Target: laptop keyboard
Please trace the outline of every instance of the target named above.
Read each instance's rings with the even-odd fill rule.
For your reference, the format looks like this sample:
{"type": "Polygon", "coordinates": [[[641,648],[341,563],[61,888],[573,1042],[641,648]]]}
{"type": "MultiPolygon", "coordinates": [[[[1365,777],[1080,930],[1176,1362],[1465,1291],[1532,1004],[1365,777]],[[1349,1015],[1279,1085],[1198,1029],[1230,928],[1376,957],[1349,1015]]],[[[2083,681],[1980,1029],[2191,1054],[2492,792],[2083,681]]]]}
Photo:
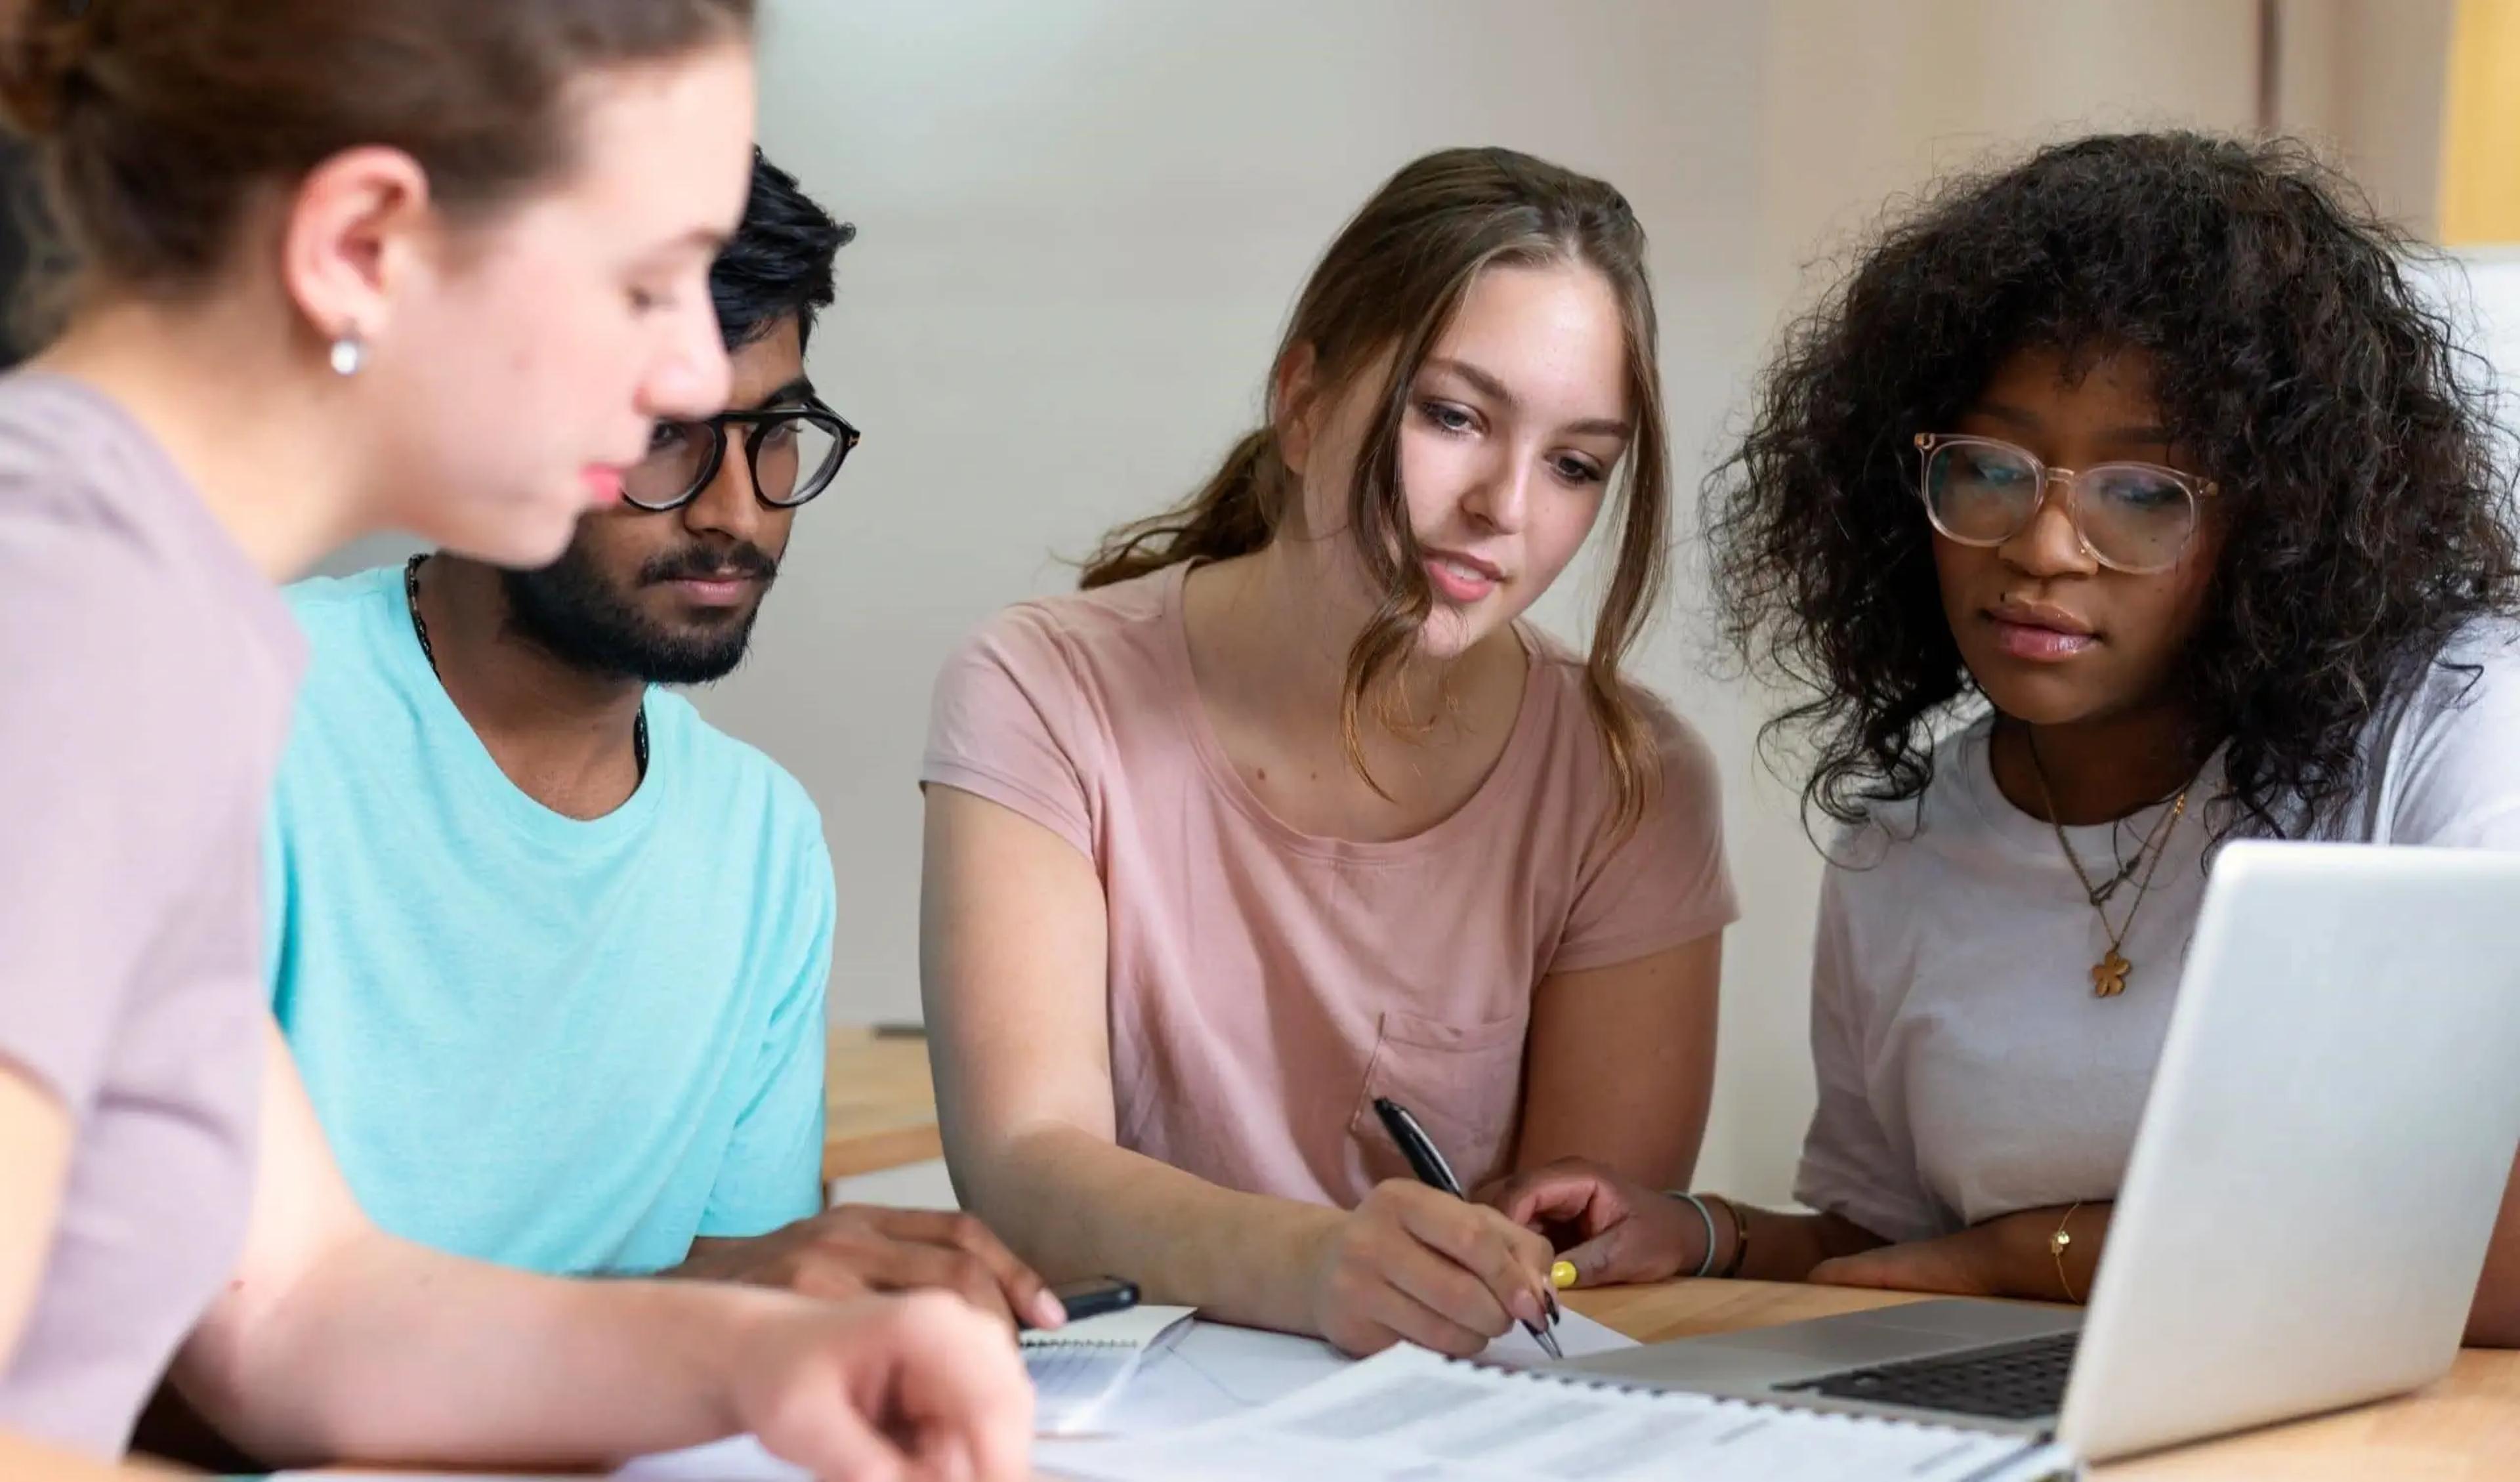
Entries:
{"type": "Polygon", "coordinates": [[[1988,1418],[2028,1420],[2054,1414],[2060,1408],[2079,1333],[2071,1331],[2036,1339],[1836,1372],[1778,1388],[1786,1391],[1940,1411],[1988,1418]]]}

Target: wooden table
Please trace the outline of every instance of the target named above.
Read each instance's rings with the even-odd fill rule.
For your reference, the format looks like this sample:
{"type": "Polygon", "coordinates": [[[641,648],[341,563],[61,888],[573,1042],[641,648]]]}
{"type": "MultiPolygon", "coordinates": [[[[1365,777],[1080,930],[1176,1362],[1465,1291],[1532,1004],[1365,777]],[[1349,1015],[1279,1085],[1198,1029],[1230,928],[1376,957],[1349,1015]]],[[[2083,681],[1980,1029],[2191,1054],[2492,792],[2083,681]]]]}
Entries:
{"type": "MultiPolygon", "coordinates": [[[[2520,1352],[2466,1350],[2448,1376],[2424,1391],[2335,1415],[2176,1449],[2094,1469],[2097,1482],[2201,1482],[2205,1479],[2284,1479],[2289,1482],[2438,1482],[2520,1478],[2520,1352]]],[[[1568,1305],[1623,1333],[1643,1341],[1729,1331],[1919,1300],[1911,1294],[1758,1282],[1683,1280],[1669,1283],[1568,1294],[1568,1305]]]]}
{"type": "Polygon", "coordinates": [[[942,1157],[942,1148],[924,1037],[917,1032],[839,1024],[830,1029],[826,1080],[827,1123],[823,1170],[825,1182],[942,1157]]]}
{"type": "MultiPolygon", "coordinates": [[[[2451,1374],[2424,1392],[2330,1415],[2168,1451],[2094,1469],[2095,1482],[2469,1482],[2520,1478],[2520,1352],[2463,1351],[2451,1374]]],[[[1743,1281],[1683,1280],[1663,1284],[1569,1293],[1568,1305],[1627,1335],[1645,1341],[1730,1331],[1921,1299],[1910,1294],[1743,1281]]]]}

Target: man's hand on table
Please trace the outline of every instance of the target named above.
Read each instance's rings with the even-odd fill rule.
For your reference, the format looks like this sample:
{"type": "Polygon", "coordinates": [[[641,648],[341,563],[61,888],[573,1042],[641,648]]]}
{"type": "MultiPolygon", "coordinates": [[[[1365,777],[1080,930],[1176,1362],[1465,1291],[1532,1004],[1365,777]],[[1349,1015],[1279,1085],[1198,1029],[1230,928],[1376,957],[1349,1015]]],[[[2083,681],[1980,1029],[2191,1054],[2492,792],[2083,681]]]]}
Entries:
{"type": "Polygon", "coordinates": [[[778,1287],[820,1298],[845,1299],[873,1292],[941,1289],[955,1292],[976,1308],[1013,1325],[1018,1318],[1035,1328],[1056,1327],[1065,1315],[1042,1279],[1008,1249],[977,1218],[962,1213],[849,1205],[837,1207],[753,1238],[697,1238],[685,1263],[659,1275],[675,1279],[721,1280],[778,1287]]]}

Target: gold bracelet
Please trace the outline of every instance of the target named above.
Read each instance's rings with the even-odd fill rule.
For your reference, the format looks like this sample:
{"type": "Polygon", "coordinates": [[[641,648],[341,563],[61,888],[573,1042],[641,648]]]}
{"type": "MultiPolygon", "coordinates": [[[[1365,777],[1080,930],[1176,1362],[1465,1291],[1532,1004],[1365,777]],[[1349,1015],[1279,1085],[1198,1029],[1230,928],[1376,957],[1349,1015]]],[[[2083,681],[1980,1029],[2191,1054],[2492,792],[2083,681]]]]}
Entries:
{"type": "Polygon", "coordinates": [[[2063,1255],[2074,1240],[2067,1228],[2073,1215],[2081,1206],[2082,1201],[2076,1201],[2067,1211],[2056,1230],[2048,1238],[2048,1246],[2066,1301],[2070,1304],[2080,1301],[2073,1293],[2065,1269],[2063,1255]]]}
{"type": "Polygon", "coordinates": [[[1732,1256],[1719,1276],[1725,1279],[1736,1279],[1745,1265],[1749,1247],[1749,1231],[1746,1219],[1737,1203],[1729,1197],[1721,1197],[1720,1201],[1725,1206],[1734,1237],[1734,1248],[1732,1256]]]}

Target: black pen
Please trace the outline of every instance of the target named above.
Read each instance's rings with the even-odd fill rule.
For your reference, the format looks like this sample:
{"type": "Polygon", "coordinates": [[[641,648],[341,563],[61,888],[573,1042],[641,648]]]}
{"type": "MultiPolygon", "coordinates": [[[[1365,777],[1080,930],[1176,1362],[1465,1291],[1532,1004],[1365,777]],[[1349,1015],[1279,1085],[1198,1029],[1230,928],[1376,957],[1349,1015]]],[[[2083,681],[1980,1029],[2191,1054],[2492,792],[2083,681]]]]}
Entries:
{"type": "MultiPolygon", "coordinates": [[[[1373,1107],[1419,1181],[1464,1200],[1467,1196],[1442,1154],[1410,1112],[1397,1102],[1385,1098],[1375,1098],[1373,1107]]],[[[1525,1320],[1522,1325],[1549,1357],[1562,1360],[1563,1354],[1552,1334],[1540,1324],[1525,1320]]],[[[1553,1309],[1553,1294],[1547,1298],[1553,1309]]]]}

